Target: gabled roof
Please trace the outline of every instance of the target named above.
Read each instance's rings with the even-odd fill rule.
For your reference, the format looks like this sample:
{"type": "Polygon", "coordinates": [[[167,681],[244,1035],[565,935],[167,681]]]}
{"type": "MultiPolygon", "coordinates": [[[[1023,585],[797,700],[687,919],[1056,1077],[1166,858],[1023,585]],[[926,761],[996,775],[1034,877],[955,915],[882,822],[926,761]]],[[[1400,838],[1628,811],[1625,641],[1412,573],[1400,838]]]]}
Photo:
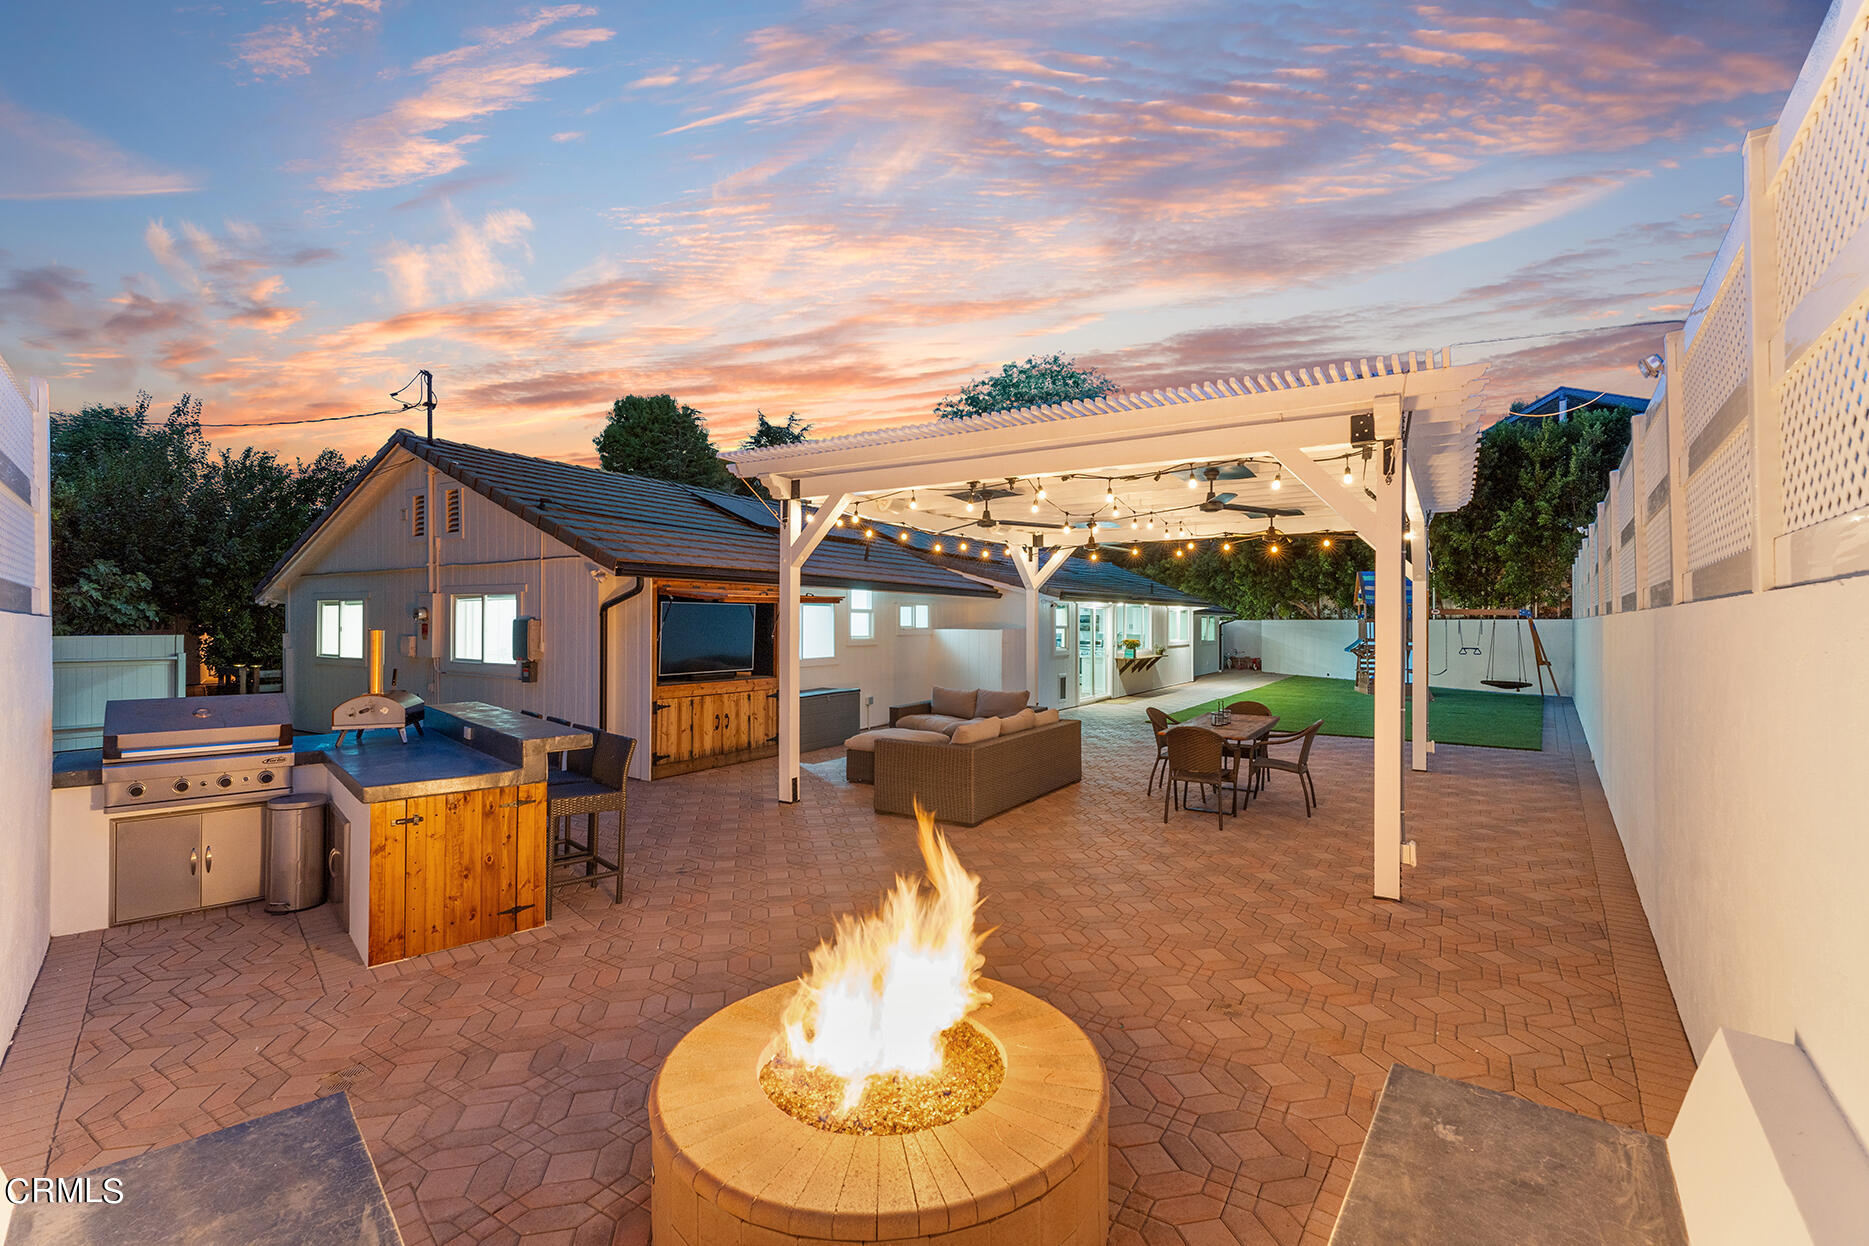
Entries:
{"type": "MultiPolygon", "coordinates": [[[[1093,562],[1081,554],[1073,554],[1044,584],[1042,594],[1065,600],[1177,606],[1214,609],[1210,603],[1130,570],[1110,560],[1129,547],[1109,544],[1104,558],[1093,562]]],[[[940,538],[919,530],[865,521],[865,526],[877,530],[877,541],[913,550],[936,565],[1022,591],[1023,587],[1016,567],[1002,552],[1003,544],[988,541],[989,557],[979,558],[980,544],[963,535],[940,538]],[[959,552],[958,541],[969,540],[969,552],[959,552]],[[939,542],[945,551],[937,555],[932,549],[939,542]],[[902,532],[908,533],[908,542],[901,541],[902,532]]]]}
{"type": "MultiPolygon", "coordinates": [[[[616,575],[695,576],[754,584],[777,581],[777,520],[759,499],[442,440],[430,440],[400,429],[342,494],[296,541],[256,590],[256,599],[267,600],[369,478],[401,451],[423,461],[616,575]]],[[[839,532],[823,542],[802,570],[804,582],[813,585],[952,595],[996,596],[995,590],[936,566],[907,550],[839,532]]]]}
{"type": "Polygon", "coordinates": [[[1576,411],[1589,407],[1627,407],[1641,413],[1649,406],[1650,398],[1615,394],[1584,388],[1560,386],[1521,408],[1518,415],[1544,415],[1555,414],[1562,408],[1568,411],[1576,411]]]}

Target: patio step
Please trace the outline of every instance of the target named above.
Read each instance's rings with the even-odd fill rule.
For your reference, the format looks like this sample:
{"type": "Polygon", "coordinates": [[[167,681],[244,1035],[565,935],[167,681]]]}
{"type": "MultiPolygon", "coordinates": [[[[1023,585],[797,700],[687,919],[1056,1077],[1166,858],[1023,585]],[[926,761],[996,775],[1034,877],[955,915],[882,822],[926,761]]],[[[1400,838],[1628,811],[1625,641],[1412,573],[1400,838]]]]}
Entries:
{"type": "Polygon", "coordinates": [[[1390,1071],[1330,1241],[1333,1246],[1685,1246],[1688,1240],[1665,1139],[1396,1064],[1390,1071]]]}

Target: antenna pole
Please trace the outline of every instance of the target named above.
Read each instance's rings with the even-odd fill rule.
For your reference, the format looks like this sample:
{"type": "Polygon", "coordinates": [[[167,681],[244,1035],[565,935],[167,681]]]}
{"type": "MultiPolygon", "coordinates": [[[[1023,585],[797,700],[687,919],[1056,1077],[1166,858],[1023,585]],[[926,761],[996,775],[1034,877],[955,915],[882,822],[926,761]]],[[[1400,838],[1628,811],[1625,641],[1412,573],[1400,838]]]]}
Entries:
{"type": "Polygon", "coordinates": [[[433,419],[436,403],[434,392],[432,373],[427,369],[421,369],[418,374],[423,383],[423,398],[421,404],[426,410],[426,439],[433,441],[433,419]]]}

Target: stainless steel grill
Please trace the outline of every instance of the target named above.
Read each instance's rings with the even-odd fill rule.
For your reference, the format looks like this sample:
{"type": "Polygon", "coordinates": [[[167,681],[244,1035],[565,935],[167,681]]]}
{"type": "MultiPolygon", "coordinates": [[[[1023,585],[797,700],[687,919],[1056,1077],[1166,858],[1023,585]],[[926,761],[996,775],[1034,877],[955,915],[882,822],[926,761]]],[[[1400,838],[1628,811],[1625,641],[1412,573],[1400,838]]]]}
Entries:
{"type": "Polygon", "coordinates": [[[106,706],[102,763],[106,809],[164,808],[210,801],[224,803],[290,791],[293,765],[292,734],[287,698],[281,694],[111,701],[106,706]]]}

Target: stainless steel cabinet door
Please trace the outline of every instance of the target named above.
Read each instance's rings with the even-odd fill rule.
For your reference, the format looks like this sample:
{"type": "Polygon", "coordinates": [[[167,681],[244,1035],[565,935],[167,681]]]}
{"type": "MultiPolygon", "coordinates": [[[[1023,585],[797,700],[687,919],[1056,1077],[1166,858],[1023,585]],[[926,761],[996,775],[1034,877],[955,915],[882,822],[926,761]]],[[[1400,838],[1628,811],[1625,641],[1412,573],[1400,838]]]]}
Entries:
{"type": "Polygon", "coordinates": [[[196,909],[201,905],[200,814],[188,813],[113,822],[115,878],[113,920],[116,924],[196,909]]]}
{"type": "Polygon", "coordinates": [[[253,900],[263,895],[263,805],[246,805],[229,808],[205,810],[199,815],[202,849],[201,906],[209,907],[253,900]]]}

